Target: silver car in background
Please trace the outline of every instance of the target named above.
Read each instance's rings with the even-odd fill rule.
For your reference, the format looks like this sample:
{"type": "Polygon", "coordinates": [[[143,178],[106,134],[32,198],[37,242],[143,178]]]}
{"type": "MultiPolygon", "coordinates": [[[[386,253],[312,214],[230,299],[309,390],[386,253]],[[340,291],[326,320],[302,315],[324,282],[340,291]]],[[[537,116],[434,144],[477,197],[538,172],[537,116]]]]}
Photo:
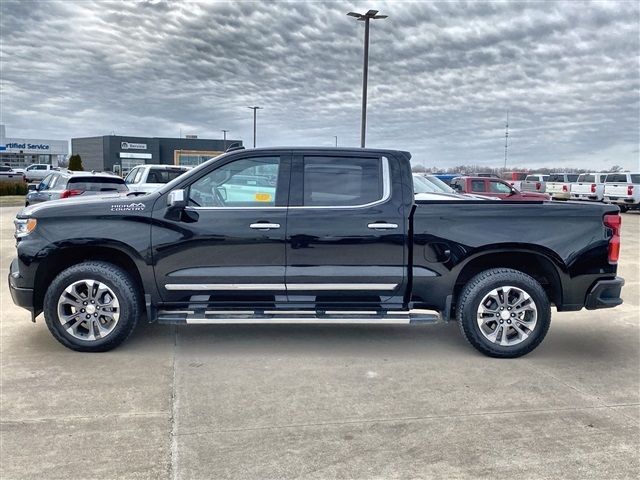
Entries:
{"type": "Polygon", "coordinates": [[[71,172],[53,171],[38,184],[29,186],[29,192],[26,197],[25,204],[27,206],[48,201],[73,197],[120,193],[127,193],[128,189],[122,178],[108,173],[82,172],[71,172]]]}

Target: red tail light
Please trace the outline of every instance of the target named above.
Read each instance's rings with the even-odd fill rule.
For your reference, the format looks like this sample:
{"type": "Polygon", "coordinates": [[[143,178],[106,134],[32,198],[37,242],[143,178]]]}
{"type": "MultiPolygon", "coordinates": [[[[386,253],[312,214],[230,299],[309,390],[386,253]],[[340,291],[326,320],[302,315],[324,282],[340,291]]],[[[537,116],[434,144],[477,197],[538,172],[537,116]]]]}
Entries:
{"type": "Polygon", "coordinates": [[[562,187],[562,191],[565,192],[569,191],[568,190],[568,189],[567,185],[563,185],[562,187]]]}
{"type": "Polygon", "coordinates": [[[591,184],[591,193],[596,193],[596,184],[591,184]]]}
{"type": "Polygon", "coordinates": [[[627,190],[627,194],[628,196],[632,196],[633,194],[633,185],[628,185],[627,190]]]}
{"type": "Polygon", "coordinates": [[[608,257],[609,263],[614,264],[618,262],[620,251],[620,243],[621,221],[620,215],[616,213],[617,214],[606,214],[603,221],[605,226],[612,230],[612,235],[609,241],[608,248],[608,257]]]}
{"type": "Polygon", "coordinates": [[[68,198],[72,196],[77,196],[83,194],[84,192],[83,190],[73,189],[71,190],[64,190],[61,194],[60,198],[68,198]]]}
{"type": "Polygon", "coordinates": [[[536,190],[540,190],[541,188],[541,183],[539,182],[537,182],[535,186],[536,190]]]}

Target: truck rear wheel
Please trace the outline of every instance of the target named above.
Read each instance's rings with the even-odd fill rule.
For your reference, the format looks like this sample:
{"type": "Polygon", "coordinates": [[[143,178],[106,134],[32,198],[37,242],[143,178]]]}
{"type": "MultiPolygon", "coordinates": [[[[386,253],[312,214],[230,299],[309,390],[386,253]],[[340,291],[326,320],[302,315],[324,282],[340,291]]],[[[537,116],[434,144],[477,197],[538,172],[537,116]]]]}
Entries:
{"type": "Polygon", "coordinates": [[[133,280],[127,272],[116,266],[107,262],[89,261],[70,267],[60,273],[52,282],[45,295],[43,309],[47,326],[55,338],[66,347],[76,351],[93,352],[107,351],[116,347],[126,340],[135,328],[142,310],[140,296],[133,280]]]}
{"type": "Polygon", "coordinates": [[[471,279],[462,290],[457,307],[457,319],[462,332],[470,343],[478,350],[488,356],[502,358],[514,358],[527,354],[537,347],[545,337],[550,325],[551,313],[549,300],[544,290],[538,282],[528,275],[513,269],[500,268],[483,271],[471,279]]]}

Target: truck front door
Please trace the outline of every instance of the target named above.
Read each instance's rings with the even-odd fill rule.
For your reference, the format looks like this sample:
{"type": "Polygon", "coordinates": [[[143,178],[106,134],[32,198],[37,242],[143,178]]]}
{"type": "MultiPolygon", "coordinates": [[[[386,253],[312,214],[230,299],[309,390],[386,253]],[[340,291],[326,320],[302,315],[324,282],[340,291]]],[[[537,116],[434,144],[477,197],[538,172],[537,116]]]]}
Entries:
{"type": "Polygon", "coordinates": [[[406,237],[407,228],[402,197],[401,172],[397,159],[357,152],[340,154],[294,154],[292,165],[292,176],[287,228],[286,254],[287,260],[286,280],[288,300],[296,304],[312,307],[347,304],[351,307],[396,303],[401,304],[407,276],[406,268],[407,260],[406,237]]]}
{"type": "Polygon", "coordinates": [[[153,255],[158,288],[165,302],[204,302],[210,304],[238,305],[249,302],[254,306],[286,300],[285,273],[285,240],[287,203],[290,169],[289,155],[257,154],[248,152],[242,156],[218,165],[192,180],[185,188],[186,207],[178,215],[161,205],[154,217],[152,232],[153,255]]]}

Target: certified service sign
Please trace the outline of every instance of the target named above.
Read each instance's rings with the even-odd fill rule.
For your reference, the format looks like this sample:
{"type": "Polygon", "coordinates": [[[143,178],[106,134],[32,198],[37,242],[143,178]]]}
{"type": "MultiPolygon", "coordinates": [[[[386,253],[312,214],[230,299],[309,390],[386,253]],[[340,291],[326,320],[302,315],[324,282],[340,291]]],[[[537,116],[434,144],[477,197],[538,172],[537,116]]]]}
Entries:
{"type": "Polygon", "coordinates": [[[129,149],[142,150],[146,150],[147,148],[147,144],[142,143],[138,143],[124,142],[125,141],[121,142],[121,149],[125,150],[129,149]]]}

